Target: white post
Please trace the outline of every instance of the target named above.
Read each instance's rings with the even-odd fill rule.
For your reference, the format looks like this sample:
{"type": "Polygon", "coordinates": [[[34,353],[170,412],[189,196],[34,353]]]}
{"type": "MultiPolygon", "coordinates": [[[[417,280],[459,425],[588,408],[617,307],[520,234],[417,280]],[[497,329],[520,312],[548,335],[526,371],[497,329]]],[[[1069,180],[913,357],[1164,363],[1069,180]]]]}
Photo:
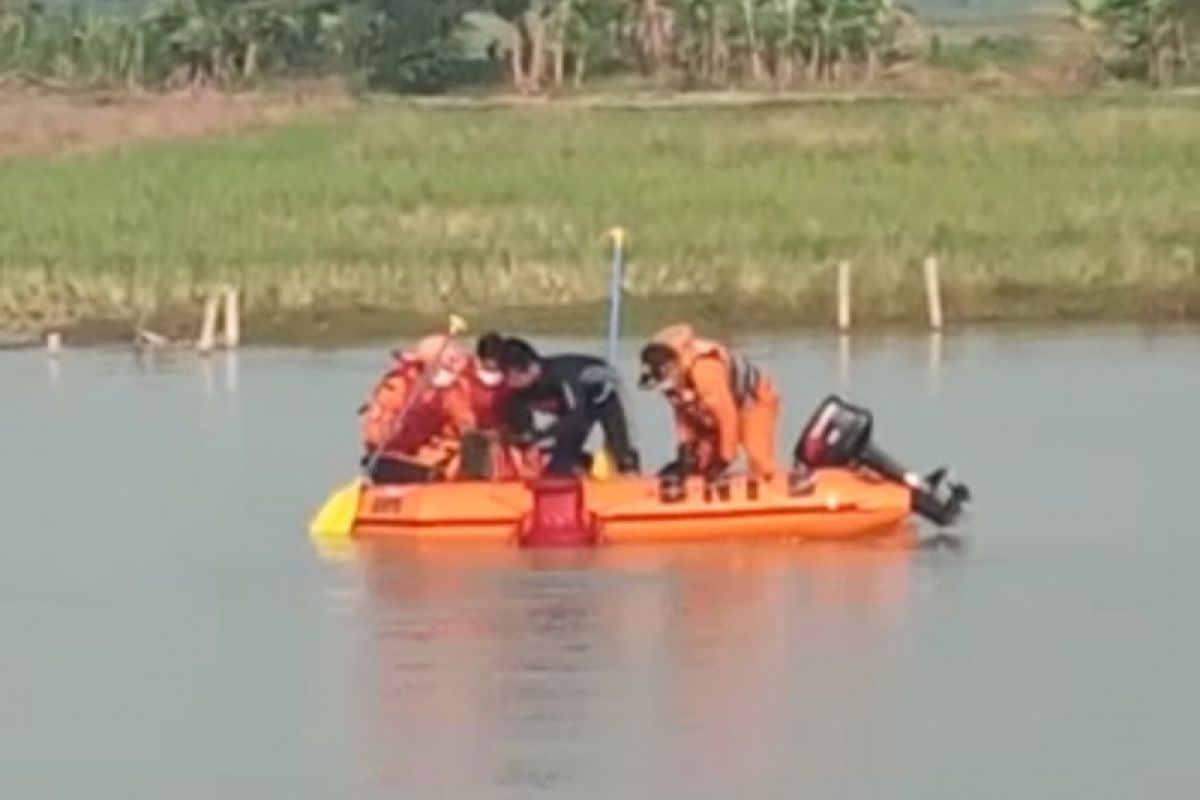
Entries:
{"type": "Polygon", "coordinates": [[[225,288],[224,297],[224,347],[231,350],[238,348],[240,341],[240,324],[238,291],[234,288],[225,288]]]}
{"type": "Polygon", "coordinates": [[[208,355],[212,352],[215,345],[216,326],[219,309],[219,295],[214,292],[208,298],[204,307],[200,334],[196,344],[197,350],[202,355],[208,355]]]}
{"type": "Polygon", "coordinates": [[[52,358],[56,358],[62,354],[62,338],[60,333],[55,330],[47,334],[46,343],[47,354],[52,358]]]}
{"type": "Polygon", "coordinates": [[[851,266],[849,261],[844,260],[838,263],[837,276],[837,321],[838,329],[844,333],[850,331],[851,321],[851,266]]]}
{"type": "Polygon", "coordinates": [[[943,314],[938,261],[935,257],[929,256],[924,263],[925,283],[927,298],[930,328],[934,331],[941,331],[943,323],[943,314]]]}

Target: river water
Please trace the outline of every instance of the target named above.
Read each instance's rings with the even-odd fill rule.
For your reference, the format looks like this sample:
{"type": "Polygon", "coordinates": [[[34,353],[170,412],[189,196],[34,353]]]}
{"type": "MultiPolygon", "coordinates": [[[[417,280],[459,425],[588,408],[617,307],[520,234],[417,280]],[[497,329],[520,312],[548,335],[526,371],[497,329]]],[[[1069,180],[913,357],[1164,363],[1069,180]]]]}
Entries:
{"type": "MultiPolygon", "coordinates": [[[[184,355],[140,363],[124,350],[70,350],[54,364],[39,353],[0,353],[0,468],[4,545],[0,564],[0,796],[16,798],[777,797],[865,798],[1198,797],[1200,779],[1194,743],[1200,664],[1200,533],[1186,506],[1197,476],[1200,337],[1188,331],[1088,330],[955,334],[936,344],[920,336],[857,337],[846,350],[824,335],[756,339],[744,348],[776,377],[790,402],[781,447],[824,393],[835,388],[874,409],[879,442],[922,469],[947,461],[973,486],[977,500],[958,548],[718,546],[617,550],[569,561],[501,550],[409,552],[368,548],[335,557],[315,551],[304,533],[306,519],[330,489],[352,475],[356,407],[384,362],[385,347],[335,351],[254,349],[206,362],[184,355]]],[[[655,465],[670,453],[665,412],[649,395],[635,394],[639,438],[655,465]]]]}

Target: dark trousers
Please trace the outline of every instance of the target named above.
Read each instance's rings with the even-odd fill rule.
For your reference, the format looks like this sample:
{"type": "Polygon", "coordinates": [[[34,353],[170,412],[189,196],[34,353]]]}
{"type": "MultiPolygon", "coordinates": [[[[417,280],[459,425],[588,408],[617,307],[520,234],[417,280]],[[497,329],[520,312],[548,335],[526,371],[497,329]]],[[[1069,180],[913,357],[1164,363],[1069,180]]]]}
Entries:
{"type": "Polygon", "coordinates": [[[572,475],[589,463],[583,448],[592,429],[598,422],[604,434],[605,445],[612,455],[620,472],[636,472],[639,468],[637,452],[632,445],[626,415],[618,396],[614,393],[604,403],[587,407],[587,413],[580,416],[578,424],[561,426],[551,450],[547,470],[549,474],[559,476],[572,475]]]}

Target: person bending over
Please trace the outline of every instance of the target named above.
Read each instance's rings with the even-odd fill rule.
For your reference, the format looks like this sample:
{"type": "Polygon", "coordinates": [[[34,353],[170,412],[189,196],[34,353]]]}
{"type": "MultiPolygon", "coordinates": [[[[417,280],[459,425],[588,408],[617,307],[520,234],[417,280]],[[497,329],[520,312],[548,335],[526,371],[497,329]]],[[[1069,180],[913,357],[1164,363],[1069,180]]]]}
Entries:
{"type": "Polygon", "coordinates": [[[459,347],[441,334],[423,338],[413,351],[396,352],[394,363],[377,384],[363,410],[362,435],[365,452],[364,465],[379,450],[370,477],[376,483],[415,483],[456,477],[461,437],[476,426],[462,374],[468,360],[459,347]]]}
{"type": "Polygon", "coordinates": [[[671,405],[676,424],[678,447],[676,460],[665,467],[663,471],[717,477],[727,469],[741,449],[745,450],[751,475],[769,479],[776,471],[775,440],[779,416],[779,398],[773,382],[753,364],[723,345],[696,337],[690,325],[678,324],[662,329],[642,350],[640,356],[642,368],[639,386],[644,389],[659,387],[671,405]]]}
{"type": "Polygon", "coordinates": [[[582,354],[540,355],[530,343],[520,338],[507,338],[501,348],[500,365],[511,393],[506,405],[506,421],[517,441],[550,451],[546,472],[555,476],[574,475],[589,468],[591,457],[584,451],[586,441],[596,423],[602,428],[605,444],[619,472],[629,474],[639,471],[639,457],[631,442],[626,413],[621,397],[619,374],[611,365],[598,357],[582,354]],[[554,422],[541,431],[535,428],[535,411],[554,417],[554,422]]]}

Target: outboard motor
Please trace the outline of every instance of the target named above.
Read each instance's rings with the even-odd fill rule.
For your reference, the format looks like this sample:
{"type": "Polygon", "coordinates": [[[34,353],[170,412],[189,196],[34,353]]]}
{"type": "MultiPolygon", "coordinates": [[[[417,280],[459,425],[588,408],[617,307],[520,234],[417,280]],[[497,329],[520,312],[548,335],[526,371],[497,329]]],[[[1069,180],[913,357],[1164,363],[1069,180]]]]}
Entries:
{"type": "Polygon", "coordinates": [[[939,526],[949,526],[959,517],[964,503],[971,498],[967,486],[948,481],[942,486],[947,470],[939,469],[925,478],[908,470],[872,442],[873,417],[869,411],[832,395],[823,401],[804,428],[793,450],[794,464],[807,470],[823,467],[866,467],[887,480],[908,486],[912,493],[912,509],[939,526]]]}

